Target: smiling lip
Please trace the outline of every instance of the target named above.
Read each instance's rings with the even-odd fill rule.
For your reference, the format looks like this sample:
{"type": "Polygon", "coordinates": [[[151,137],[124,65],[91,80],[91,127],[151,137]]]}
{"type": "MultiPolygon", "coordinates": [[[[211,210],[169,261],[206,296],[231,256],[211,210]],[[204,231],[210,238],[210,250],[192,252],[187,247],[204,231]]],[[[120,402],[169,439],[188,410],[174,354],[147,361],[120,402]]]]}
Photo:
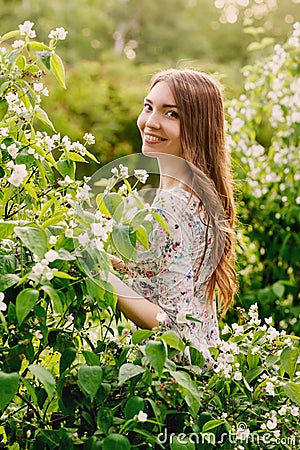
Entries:
{"type": "Polygon", "coordinates": [[[145,133],[144,136],[144,142],[152,144],[159,143],[165,141],[167,140],[161,137],[156,135],[150,134],[145,133]]]}

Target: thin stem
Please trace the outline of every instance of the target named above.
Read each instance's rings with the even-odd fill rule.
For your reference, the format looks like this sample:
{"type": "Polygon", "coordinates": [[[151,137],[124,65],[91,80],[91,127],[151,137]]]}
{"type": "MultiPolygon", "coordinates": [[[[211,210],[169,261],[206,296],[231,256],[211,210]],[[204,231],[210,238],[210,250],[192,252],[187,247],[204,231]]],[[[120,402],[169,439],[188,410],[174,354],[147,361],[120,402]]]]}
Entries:
{"type": "Polygon", "coordinates": [[[35,414],[38,419],[41,420],[41,417],[39,412],[31,402],[24,396],[20,393],[15,394],[24,401],[35,414]]]}

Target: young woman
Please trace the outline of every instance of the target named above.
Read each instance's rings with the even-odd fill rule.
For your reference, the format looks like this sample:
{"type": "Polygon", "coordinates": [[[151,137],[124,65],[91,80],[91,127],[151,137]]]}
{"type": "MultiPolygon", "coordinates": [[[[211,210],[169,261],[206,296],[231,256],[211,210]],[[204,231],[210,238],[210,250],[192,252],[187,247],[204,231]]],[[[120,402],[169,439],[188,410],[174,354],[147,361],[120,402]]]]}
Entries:
{"type": "MultiPolygon", "coordinates": [[[[149,91],[137,122],[142,138],[142,151],[144,155],[157,158],[160,171],[160,186],[152,206],[163,218],[168,225],[169,232],[156,222],[151,236],[150,249],[139,254],[137,261],[130,261],[127,270],[132,279],[131,287],[127,286],[111,273],[110,281],[117,292],[119,309],[139,327],[151,329],[161,324],[167,329],[174,329],[206,355],[210,346],[214,346],[218,339],[218,328],[215,302],[217,297],[219,310],[223,315],[232,301],[237,288],[237,281],[234,266],[234,253],[235,235],[234,231],[235,211],[230,163],[225,147],[224,114],[222,94],[218,83],[209,75],[193,70],[175,70],[171,69],[157,74],[152,78],[149,91]]],[[[122,261],[113,259],[116,270],[122,265],[122,261]]]]}

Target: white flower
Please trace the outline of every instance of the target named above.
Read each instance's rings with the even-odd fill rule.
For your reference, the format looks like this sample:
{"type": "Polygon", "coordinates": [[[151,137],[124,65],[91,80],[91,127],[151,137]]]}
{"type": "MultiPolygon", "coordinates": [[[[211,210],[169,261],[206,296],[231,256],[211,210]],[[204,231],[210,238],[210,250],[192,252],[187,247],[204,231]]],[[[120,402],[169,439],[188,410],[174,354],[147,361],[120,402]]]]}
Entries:
{"type": "Polygon", "coordinates": [[[73,180],[67,175],[64,180],[64,184],[69,185],[67,184],[71,184],[75,181],[73,180]]]}
{"type": "Polygon", "coordinates": [[[39,92],[43,90],[43,83],[39,82],[41,83],[35,83],[34,82],[33,87],[36,92],[39,92]]]}
{"type": "Polygon", "coordinates": [[[269,327],[268,332],[268,338],[270,342],[271,342],[276,339],[279,335],[280,334],[278,330],[277,330],[273,327],[269,327]]]}
{"type": "Polygon", "coordinates": [[[17,148],[16,144],[12,144],[8,146],[7,149],[8,152],[13,159],[15,159],[18,153],[18,146],[17,148]]]}
{"type": "Polygon", "coordinates": [[[234,380],[236,381],[240,381],[242,378],[242,373],[240,371],[236,371],[235,373],[234,371],[234,380]]]}
{"type": "Polygon", "coordinates": [[[231,125],[231,133],[235,133],[239,131],[241,131],[240,130],[244,124],[244,122],[241,118],[237,117],[238,118],[234,118],[231,125]]]}
{"type": "Polygon", "coordinates": [[[268,317],[270,318],[265,318],[265,320],[266,324],[271,325],[272,323],[272,319],[273,321],[272,317],[268,317]]]}
{"type": "Polygon", "coordinates": [[[90,133],[85,133],[85,136],[84,134],[83,138],[86,142],[88,145],[92,145],[95,144],[95,137],[90,133]]]}
{"type": "Polygon", "coordinates": [[[57,236],[52,235],[51,237],[50,235],[49,242],[52,246],[53,245],[56,244],[57,240],[57,236]]]}
{"type": "Polygon", "coordinates": [[[275,396],[275,392],[273,383],[271,382],[267,382],[266,385],[266,391],[269,395],[274,396],[275,396]]]}
{"type": "Polygon", "coordinates": [[[139,411],[138,415],[137,416],[138,421],[142,422],[146,422],[147,420],[148,415],[142,411],[139,411]]]}
{"type": "Polygon", "coordinates": [[[108,237],[108,229],[105,227],[104,227],[102,223],[95,223],[91,224],[92,233],[97,237],[101,237],[104,241],[106,241],[108,237]]]}
{"type": "Polygon", "coordinates": [[[66,31],[63,27],[59,27],[54,30],[51,30],[48,36],[51,39],[56,38],[58,40],[65,40],[67,35],[68,31],[66,31]]]}
{"type": "Polygon", "coordinates": [[[36,34],[34,30],[32,30],[32,28],[34,25],[34,23],[28,20],[23,23],[25,24],[19,25],[20,33],[22,35],[26,35],[30,38],[32,38],[36,37],[36,34]]]}
{"type": "Polygon", "coordinates": [[[222,330],[222,335],[224,335],[230,333],[231,331],[230,327],[226,324],[222,330]]]}
{"type": "Polygon", "coordinates": [[[299,407],[295,406],[293,406],[290,411],[291,413],[294,417],[298,417],[299,415],[299,407]]]}
{"type": "Polygon", "coordinates": [[[0,311],[4,311],[2,312],[6,311],[7,307],[6,303],[4,301],[4,297],[5,297],[3,292],[0,292],[0,311]]]}
{"type": "Polygon", "coordinates": [[[0,136],[5,137],[7,137],[9,133],[9,128],[7,127],[4,127],[0,128],[0,136]]]}
{"type": "Polygon", "coordinates": [[[15,186],[18,187],[21,185],[28,174],[25,164],[17,164],[13,166],[13,171],[11,175],[8,179],[9,182],[15,186]]]}
{"type": "Polygon", "coordinates": [[[69,228],[68,227],[65,231],[65,236],[69,238],[72,238],[73,236],[73,229],[69,228]]]}
{"type": "Polygon", "coordinates": [[[114,166],[111,170],[111,172],[114,176],[118,176],[118,169],[115,167],[114,166]]]}
{"type": "Polygon", "coordinates": [[[260,350],[258,346],[254,346],[251,351],[251,354],[254,355],[260,351],[258,350],[260,350]]]}
{"type": "Polygon", "coordinates": [[[43,334],[42,330],[36,330],[35,332],[35,336],[36,338],[41,340],[42,338],[43,340],[43,334]]]}
{"type": "Polygon", "coordinates": [[[269,419],[266,424],[267,428],[270,430],[274,430],[276,428],[277,424],[276,416],[275,418],[273,415],[272,420],[269,419]]]}
{"type": "Polygon", "coordinates": [[[147,174],[146,170],[142,169],[138,169],[134,170],[134,175],[140,182],[144,184],[146,181],[149,175],[147,174]]]}
{"type": "Polygon", "coordinates": [[[42,275],[44,272],[45,266],[41,263],[39,262],[33,266],[32,269],[31,269],[34,274],[38,276],[42,275]]]}
{"type": "Polygon", "coordinates": [[[286,414],[287,410],[287,405],[283,405],[278,411],[278,414],[282,416],[284,416],[286,414]]]}
{"type": "Polygon", "coordinates": [[[88,244],[89,240],[89,237],[87,232],[83,233],[82,233],[78,236],[78,240],[80,244],[84,247],[88,244]]]}
{"type": "Polygon", "coordinates": [[[164,323],[167,317],[167,314],[165,312],[161,311],[156,315],[156,320],[161,323],[164,323]]]}
{"type": "Polygon", "coordinates": [[[234,335],[237,336],[241,334],[242,332],[243,334],[244,329],[242,325],[238,325],[237,323],[233,323],[232,326],[233,331],[234,329],[234,335]]]}
{"type": "Polygon", "coordinates": [[[94,241],[96,249],[99,251],[102,251],[104,249],[104,245],[102,240],[98,238],[97,237],[94,241]]]}
{"type": "Polygon", "coordinates": [[[125,195],[127,193],[128,189],[126,185],[127,184],[123,184],[121,187],[120,185],[119,192],[121,195],[125,195]]]}
{"type": "Polygon", "coordinates": [[[15,40],[13,44],[12,45],[13,48],[17,49],[23,47],[23,45],[26,43],[22,40],[15,40]]]}
{"type": "Polygon", "coordinates": [[[52,249],[47,252],[46,252],[44,256],[45,258],[48,262],[52,262],[56,260],[57,258],[58,260],[58,252],[52,249]]]}
{"type": "Polygon", "coordinates": [[[129,174],[128,173],[128,167],[124,166],[121,163],[119,166],[120,174],[120,176],[123,178],[128,178],[129,174]]]}

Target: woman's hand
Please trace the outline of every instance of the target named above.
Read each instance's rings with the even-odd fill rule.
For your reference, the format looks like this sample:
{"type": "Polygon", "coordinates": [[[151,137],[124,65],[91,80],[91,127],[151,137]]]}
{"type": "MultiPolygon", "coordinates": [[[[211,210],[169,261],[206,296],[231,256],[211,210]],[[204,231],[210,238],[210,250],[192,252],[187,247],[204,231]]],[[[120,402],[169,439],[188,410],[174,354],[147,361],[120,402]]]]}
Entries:
{"type": "Polygon", "coordinates": [[[123,260],[122,259],[110,254],[107,254],[115,270],[123,272],[126,271],[126,266],[123,260]]]}

